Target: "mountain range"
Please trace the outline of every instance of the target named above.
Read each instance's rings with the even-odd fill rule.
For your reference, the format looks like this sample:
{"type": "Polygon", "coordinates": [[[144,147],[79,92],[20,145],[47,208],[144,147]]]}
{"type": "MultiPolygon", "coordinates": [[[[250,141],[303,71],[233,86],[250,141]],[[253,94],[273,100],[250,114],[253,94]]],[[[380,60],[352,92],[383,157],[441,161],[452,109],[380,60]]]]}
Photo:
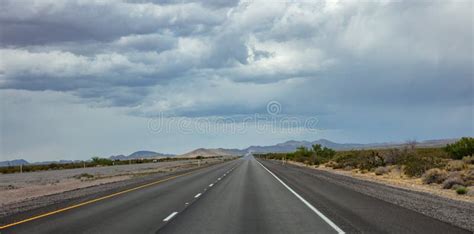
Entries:
{"type": "Polygon", "coordinates": [[[158,158],[171,157],[176,155],[170,154],[165,154],[152,151],[137,151],[127,156],[123,155],[110,156],[109,159],[114,160],[127,160],[132,159],[151,158],[158,158]]]}
{"type": "MultiPolygon", "coordinates": [[[[406,146],[406,143],[372,143],[368,144],[346,143],[336,143],[323,138],[315,141],[298,141],[292,140],[268,146],[251,146],[244,149],[222,149],[224,148],[212,149],[200,148],[176,157],[193,157],[202,156],[206,157],[217,156],[231,156],[242,155],[248,152],[257,153],[276,153],[293,152],[299,147],[303,146],[308,148],[315,144],[319,144],[325,147],[331,148],[335,150],[367,149],[371,148],[375,149],[386,148],[400,148],[406,146]]],[[[417,142],[417,147],[441,147],[456,141],[458,139],[442,139],[438,140],[430,140],[419,142],[417,142]]]]}
{"type": "Polygon", "coordinates": [[[0,161],[0,167],[15,166],[24,165],[29,164],[29,162],[23,159],[14,159],[16,160],[4,161],[0,161]]]}
{"type": "Polygon", "coordinates": [[[226,149],[222,148],[212,149],[201,148],[194,150],[184,154],[176,156],[176,157],[183,158],[193,158],[199,156],[207,157],[220,156],[234,156],[246,154],[244,153],[248,151],[237,149],[226,149]]]}
{"type": "MultiPolygon", "coordinates": [[[[291,152],[295,151],[298,147],[303,146],[308,148],[315,144],[319,144],[325,147],[331,148],[335,150],[343,150],[377,148],[397,148],[404,147],[407,143],[371,143],[367,144],[347,143],[336,143],[323,138],[315,141],[298,141],[292,140],[273,145],[263,146],[250,146],[244,149],[207,148],[200,148],[181,155],[165,154],[152,151],[137,151],[127,156],[121,155],[110,156],[109,159],[114,160],[124,160],[146,158],[158,158],[171,157],[190,158],[200,156],[206,157],[221,156],[234,156],[243,155],[248,152],[257,153],[273,153],[291,152]]],[[[71,160],[49,161],[30,163],[22,158],[9,161],[0,161],[0,167],[13,166],[31,164],[67,163],[76,162],[71,160]]],[[[441,147],[454,142],[459,139],[440,139],[438,140],[429,140],[417,142],[417,147],[441,147]]]]}
{"type": "MultiPolygon", "coordinates": [[[[123,155],[110,156],[109,159],[114,160],[127,160],[131,159],[152,158],[157,158],[172,157],[176,155],[171,154],[167,154],[159,153],[151,151],[137,151],[127,156],[123,155]]],[[[27,160],[21,159],[14,159],[16,160],[4,161],[0,161],[0,167],[16,166],[23,165],[46,165],[55,163],[58,164],[62,164],[82,162],[82,160],[67,160],[51,161],[29,162],[27,160]]]]}

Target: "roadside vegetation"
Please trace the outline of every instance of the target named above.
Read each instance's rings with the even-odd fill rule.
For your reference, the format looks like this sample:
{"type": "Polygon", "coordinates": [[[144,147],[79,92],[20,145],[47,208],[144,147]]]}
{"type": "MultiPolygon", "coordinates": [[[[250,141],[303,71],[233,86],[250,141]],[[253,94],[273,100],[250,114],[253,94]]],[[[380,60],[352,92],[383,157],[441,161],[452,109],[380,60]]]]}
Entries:
{"type": "MultiPolygon", "coordinates": [[[[50,170],[55,170],[70,169],[92,167],[110,166],[121,165],[135,164],[150,163],[154,163],[185,160],[196,159],[201,160],[205,158],[201,156],[197,156],[196,158],[188,158],[170,157],[157,159],[147,158],[142,159],[120,160],[113,160],[106,158],[96,157],[92,157],[91,160],[85,161],[78,161],[71,163],[56,163],[36,165],[34,164],[22,165],[22,168],[20,170],[20,166],[14,166],[0,167],[0,173],[2,174],[19,173],[20,171],[25,172],[45,171],[50,170]]],[[[222,158],[222,156],[215,157],[205,157],[206,159],[215,158],[222,158]]]]}
{"type": "Polygon", "coordinates": [[[474,138],[470,137],[463,137],[458,141],[443,148],[422,148],[416,147],[416,142],[408,142],[405,147],[401,148],[381,149],[372,149],[341,151],[337,151],[318,145],[314,145],[310,148],[300,147],[295,152],[289,153],[278,153],[260,154],[255,156],[267,159],[284,160],[288,160],[306,164],[310,166],[317,166],[322,165],[333,169],[354,170],[360,173],[373,173],[378,176],[386,175],[394,171],[400,172],[401,177],[421,179],[422,183],[438,185],[444,189],[453,189],[459,194],[468,194],[474,192],[474,138]]]}

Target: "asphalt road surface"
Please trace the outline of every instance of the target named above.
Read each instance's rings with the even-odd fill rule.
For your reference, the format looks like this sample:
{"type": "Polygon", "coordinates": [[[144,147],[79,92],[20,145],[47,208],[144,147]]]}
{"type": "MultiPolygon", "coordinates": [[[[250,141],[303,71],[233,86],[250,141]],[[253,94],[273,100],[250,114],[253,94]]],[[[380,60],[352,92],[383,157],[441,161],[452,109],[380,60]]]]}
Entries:
{"type": "MultiPolygon", "coordinates": [[[[3,226],[0,233],[343,233],[472,233],[468,231],[398,206],[313,177],[273,162],[259,161],[249,155],[244,158],[216,165],[129,190],[61,209],[57,211],[34,216],[7,227],[3,226]]],[[[14,222],[2,220],[2,225],[14,222]]]]}

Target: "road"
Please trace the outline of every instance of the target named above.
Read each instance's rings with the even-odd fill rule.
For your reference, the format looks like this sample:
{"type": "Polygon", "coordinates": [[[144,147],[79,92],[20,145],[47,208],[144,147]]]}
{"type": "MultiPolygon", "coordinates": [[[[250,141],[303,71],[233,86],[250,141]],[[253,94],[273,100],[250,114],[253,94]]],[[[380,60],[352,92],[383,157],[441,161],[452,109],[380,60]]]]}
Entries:
{"type": "Polygon", "coordinates": [[[60,210],[40,216],[34,216],[29,220],[1,229],[0,233],[343,233],[471,233],[465,230],[395,205],[313,177],[294,169],[267,161],[259,161],[249,155],[244,158],[216,165],[129,190],[60,210]]]}

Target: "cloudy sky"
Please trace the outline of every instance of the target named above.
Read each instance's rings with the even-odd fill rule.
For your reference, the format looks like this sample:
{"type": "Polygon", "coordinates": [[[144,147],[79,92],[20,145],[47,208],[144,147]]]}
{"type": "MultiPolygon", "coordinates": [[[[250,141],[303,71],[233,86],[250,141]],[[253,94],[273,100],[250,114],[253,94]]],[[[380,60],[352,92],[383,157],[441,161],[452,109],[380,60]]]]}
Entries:
{"type": "Polygon", "coordinates": [[[325,138],[338,142],[380,142],[448,138],[474,135],[473,22],[473,1],[366,1],[362,4],[358,1],[235,1],[213,0],[203,2],[182,0],[146,1],[91,0],[69,1],[45,0],[2,0],[0,6],[0,159],[24,158],[31,161],[66,159],[86,159],[96,155],[128,154],[137,150],[151,150],[168,153],[183,153],[198,147],[242,148],[251,145],[273,144],[288,140],[311,140],[325,138]],[[285,118],[295,120],[297,124],[279,124],[285,118]]]}

